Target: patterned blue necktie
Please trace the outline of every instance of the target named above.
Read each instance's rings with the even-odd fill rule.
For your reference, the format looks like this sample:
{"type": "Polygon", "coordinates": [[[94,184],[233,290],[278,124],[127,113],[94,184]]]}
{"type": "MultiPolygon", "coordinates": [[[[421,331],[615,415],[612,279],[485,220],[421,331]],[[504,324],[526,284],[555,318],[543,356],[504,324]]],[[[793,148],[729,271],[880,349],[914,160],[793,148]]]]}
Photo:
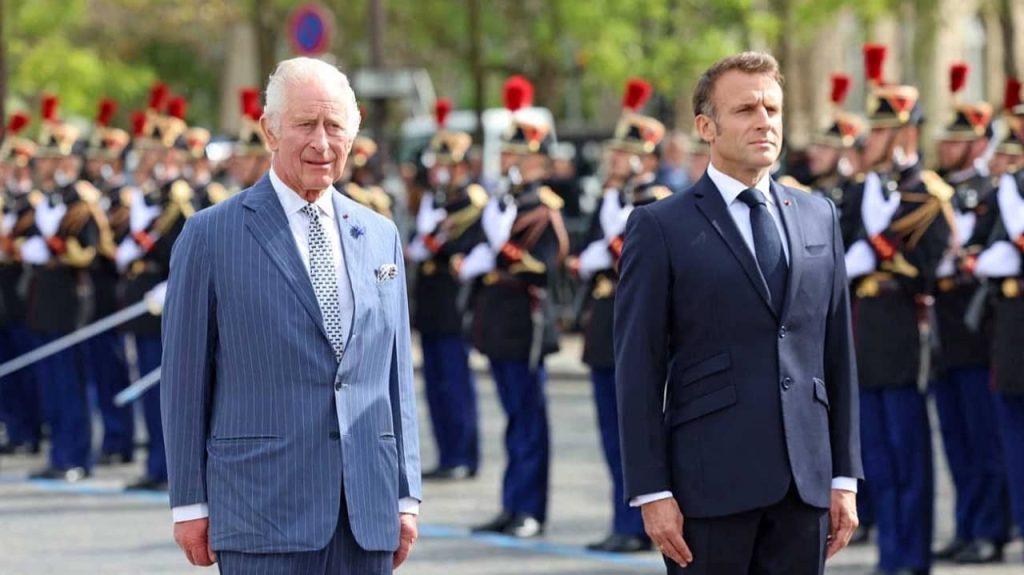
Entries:
{"type": "Polygon", "coordinates": [[[344,349],[343,331],[338,292],[337,271],[334,265],[330,244],[320,218],[319,210],[315,204],[308,204],[300,211],[309,218],[308,242],[309,254],[309,273],[317,300],[323,317],[324,327],[335,353],[336,359],[340,362],[344,349]]]}
{"type": "Polygon", "coordinates": [[[750,219],[757,263],[768,286],[772,306],[777,314],[781,314],[788,280],[788,266],[778,228],[769,212],[764,194],[758,189],[751,188],[744,190],[738,198],[750,207],[750,219]]]}

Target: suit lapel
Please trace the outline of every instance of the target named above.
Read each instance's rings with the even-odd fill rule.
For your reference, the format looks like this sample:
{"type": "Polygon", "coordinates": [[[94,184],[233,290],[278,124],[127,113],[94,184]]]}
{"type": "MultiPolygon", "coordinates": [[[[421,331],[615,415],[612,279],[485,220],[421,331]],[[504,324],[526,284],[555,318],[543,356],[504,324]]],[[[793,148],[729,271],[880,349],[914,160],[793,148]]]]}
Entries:
{"type": "Polygon", "coordinates": [[[285,277],[303,306],[326,339],[327,334],[323,324],[323,317],[305,266],[302,262],[292,234],[283,208],[277,198],[269,177],[265,175],[247,194],[242,202],[251,212],[244,222],[247,228],[285,277]]]}
{"type": "Polygon", "coordinates": [[[346,349],[350,340],[353,329],[361,310],[368,304],[366,298],[370,295],[374,295],[370,292],[369,273],[367,269],[369,258],[365,255],[369,241],[366,237],[366,227],[358,218],[354,210],[350,210],[349,201],[339,193],[333,193],[332,200],[335,211],[335,217],[342,246],[343,260],[351,289],[353,305],[353,312],[350,325],[347,331],[346,349]]]}
{"type": "Polygon", "coordinates": [[[733,219],[719,191],[707,175],[705,174],[694,189],[697,198],[696,203],[697,207],[708,220],[727,245],[740,264],[754,288],[760,295],[766,306],[774,313],[770,300],[768,289],[751,251],[744,240],[733,219]]]}
{"type": "Polygon", "coordinates": [[[786,232],[789,249],[789,274],[785,299],[781,318],[785,320],[794,303],[804,265],[804,240],[799,211],[799,204],[791,191],[772,180],[772,187],[786,232]]]}

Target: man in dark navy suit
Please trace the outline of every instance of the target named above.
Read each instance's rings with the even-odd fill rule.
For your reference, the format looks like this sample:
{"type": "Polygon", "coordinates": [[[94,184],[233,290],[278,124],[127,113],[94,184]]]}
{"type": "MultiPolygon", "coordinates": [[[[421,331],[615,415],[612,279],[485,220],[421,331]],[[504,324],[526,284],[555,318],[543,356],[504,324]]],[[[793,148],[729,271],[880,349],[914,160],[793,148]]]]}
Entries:
{"type": "Polygon", "coordinates": [[[782,81],[776,60],[767,54],[743,53],[718,62],[701,77],[694,95],[697,129],[711,149],[711,162],[703,178],[687,192],[634,210],[626,228],[615,314],[617,384],[626,493],[631,505],[641,506],[646,531],[664,555],[669,574],[822,574],[825,560],[846,545],[857,523],[855,503],[856,480],[863,477],[860,458],[855,366],[843,248],[837,216],[830,201],[777,184],[768,176],[782,143],[782,81]]]}

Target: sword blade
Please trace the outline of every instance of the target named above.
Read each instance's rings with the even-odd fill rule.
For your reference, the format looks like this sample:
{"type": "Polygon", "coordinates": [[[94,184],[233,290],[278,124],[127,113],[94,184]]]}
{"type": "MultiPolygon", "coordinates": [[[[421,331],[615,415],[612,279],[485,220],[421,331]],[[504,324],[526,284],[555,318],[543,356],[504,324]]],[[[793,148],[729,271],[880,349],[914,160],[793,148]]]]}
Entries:
{"type": "Polygon", "coordinates": [[[147,390],[157,384],[160,380],[161,372],[161,368],[158,367],[141,378],[117,394],[113,401],[116,407],[122,407],[138,399],[147,390]]]}
{"type": "Polygon", "coordinates": [[[147,301],[143,300],[135,304],[44,345],[0,365],[0,378],[19,370],[32,364],[76,345],[80,342],[148,313],[147,301]]]}

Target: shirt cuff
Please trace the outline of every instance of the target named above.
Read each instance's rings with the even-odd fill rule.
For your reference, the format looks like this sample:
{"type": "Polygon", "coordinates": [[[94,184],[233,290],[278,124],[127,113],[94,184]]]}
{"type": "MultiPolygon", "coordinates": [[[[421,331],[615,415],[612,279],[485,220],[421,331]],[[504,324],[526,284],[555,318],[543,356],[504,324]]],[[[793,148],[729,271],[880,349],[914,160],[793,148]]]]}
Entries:
{"type": "Polygon", "coordinates": [[[172,514],[173,522],[177,523],[204,518],[209,516],[208,504],[204,503],[196,503],[196,504],[174,507],[172,509],[172,514]]]}
{"type": "Polygon", "coordinates": [[[831,488],[834,490],[842,490],[857,493],[858,487],[858,481],[854,478],[838,476],[832,479],[831,488]]]}
{"type": "Polygon", "coordinates": [[[411,497],[400,498],[398,505],[400,514],[418,515],[419,513],[420,501],[411,497]]]}
{"type": "Polygon", "coordinates": [[[669,491],[662,491],[654,493],[641,495],[633,498],[629,501],[630,507],[641,507],[642,505],[656,501],[673,497],[673,494],[669,491]]]}

